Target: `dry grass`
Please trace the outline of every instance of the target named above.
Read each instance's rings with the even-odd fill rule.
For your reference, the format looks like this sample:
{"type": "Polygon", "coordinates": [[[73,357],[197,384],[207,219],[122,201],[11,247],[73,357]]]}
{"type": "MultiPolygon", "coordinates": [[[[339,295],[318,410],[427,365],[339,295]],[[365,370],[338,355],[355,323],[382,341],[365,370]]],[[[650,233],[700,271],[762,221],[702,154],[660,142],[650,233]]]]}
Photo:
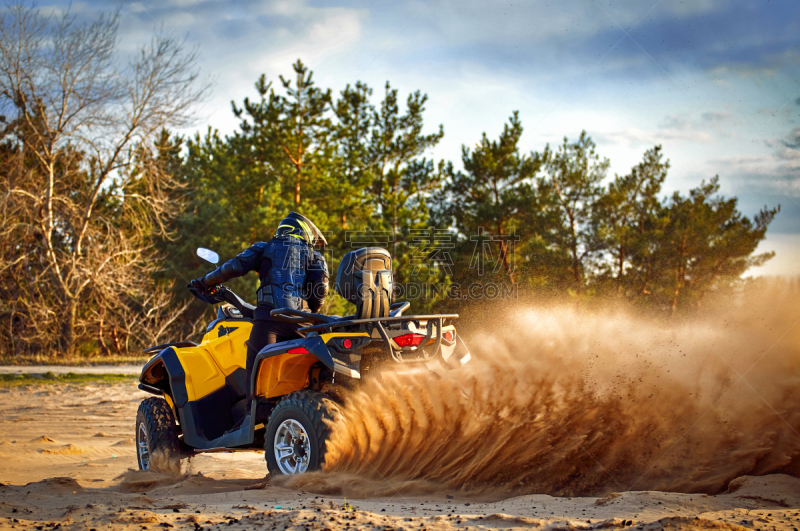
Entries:
{"type": "Polygon", "coordinates": [[[38,366],[43,365],[66,366],[75,366],[79,367],[90,366],[129,365],[142,365],[151,357],[146,355],[132,356],[65,356],[53,353],[51,354],[44,354],[20,356],[8,356],[0,354],[0,365],[13,366],[38,366]]]}
{"type": "Polygon", "coordinates": [[[132,382],[137,379],[137,375],[109,374],[76,374],[72,373],[62,374],[55,374],[51,372],[41,374],[0,374],[0,388],[5,387],[14,387],[28,385],[78,384],[132,382]]]}

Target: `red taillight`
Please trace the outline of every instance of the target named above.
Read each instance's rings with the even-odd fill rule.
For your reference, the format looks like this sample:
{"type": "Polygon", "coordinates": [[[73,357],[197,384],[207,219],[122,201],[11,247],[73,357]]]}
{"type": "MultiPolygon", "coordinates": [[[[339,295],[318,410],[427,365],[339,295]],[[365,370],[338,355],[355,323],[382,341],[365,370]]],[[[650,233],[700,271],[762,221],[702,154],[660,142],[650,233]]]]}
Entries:
{"type": "Polygon", "coordinates": [[[309,353],[307,349],[303,347],[299,347],[288,350],[287,353],[294,354],[307,354],[309,353]]]}
{"type": "Polygon", "coordinates": [[[454,338],[454,334],[453,331],[447,331],[443,334],[444,340],[445,338],[448,342],[452,342],[454,338]]]}
{"type": "Polygon", "coordinates": [[[418,346],[425,338],[425,336],[418,334],[414,334],[412,333],[393,338],[398,346],[402,347],[411,346],[418,346]]]}
{"type": "Polygon", "coordinates": [[[352,347],[352,342],[349,338],[343,340],[342,344],[344,348],[349,349],[352,347]]]}

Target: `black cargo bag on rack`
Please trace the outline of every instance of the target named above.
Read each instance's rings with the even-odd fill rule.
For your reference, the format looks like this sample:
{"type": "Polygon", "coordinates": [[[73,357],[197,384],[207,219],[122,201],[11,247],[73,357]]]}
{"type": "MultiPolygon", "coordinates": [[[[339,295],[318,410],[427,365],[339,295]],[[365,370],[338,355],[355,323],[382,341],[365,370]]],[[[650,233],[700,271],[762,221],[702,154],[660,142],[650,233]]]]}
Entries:
{"type": "Polygon", "coordinates": [[[393,276],[391,268],[391,255],[387,250],[377,247],[368,247],[349,252],[343,258],[338,268],[335,289],[344,298],[357,306],[355,319],[363,319],[388,317],[393,299],[393,276]]]}

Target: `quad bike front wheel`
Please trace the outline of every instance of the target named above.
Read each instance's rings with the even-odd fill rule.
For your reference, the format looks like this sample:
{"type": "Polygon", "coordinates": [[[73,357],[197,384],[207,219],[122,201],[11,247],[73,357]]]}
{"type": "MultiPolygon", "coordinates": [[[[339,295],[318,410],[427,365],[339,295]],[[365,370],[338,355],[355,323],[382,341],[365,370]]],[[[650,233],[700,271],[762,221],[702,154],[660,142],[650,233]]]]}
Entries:
{"type": "Polygon", "coordinates": [[[326,395],[318,391],[304,390],[288,394],[273,410],[266,427],[265,442],[265,457],[270,475],[292,475],[320,469],[325,462],[327,441],[331,433],[330,423],[334,422],[338,415],[338,410],[334,402],[326,395]]]}
{"type": "Polygon", "coordinates": [[[137,460],[140,470],[149,470],[176,475],[180,475],[180,451],[175,419],[173,412],[165,400],[157,397],[151,397],[142,401],[139,407],[136,418],[136,438],[137,460]]]}

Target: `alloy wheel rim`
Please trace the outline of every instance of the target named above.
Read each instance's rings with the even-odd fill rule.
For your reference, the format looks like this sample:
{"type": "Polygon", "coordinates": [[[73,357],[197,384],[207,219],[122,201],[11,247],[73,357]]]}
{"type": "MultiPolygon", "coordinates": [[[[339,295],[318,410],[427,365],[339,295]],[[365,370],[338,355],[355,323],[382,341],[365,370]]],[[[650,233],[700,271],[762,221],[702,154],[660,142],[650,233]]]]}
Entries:
{"type": "Polygon", "coordinates": [[[149,450],[147,429],[143,421],[139,426],[137,432],[137,447],[140,466],[142,470],[149,470],[149,450]]]}
{"type": "Polygon", "coordinates": [[[276,432],[274,442],[274,453],[279,468],[283,474],[290,475],[304,473],[308,468],[310,462],[311,452],[310,442],[307,432],[299,422],[293,419],[286,419],[279,426],[276,432]]]}

